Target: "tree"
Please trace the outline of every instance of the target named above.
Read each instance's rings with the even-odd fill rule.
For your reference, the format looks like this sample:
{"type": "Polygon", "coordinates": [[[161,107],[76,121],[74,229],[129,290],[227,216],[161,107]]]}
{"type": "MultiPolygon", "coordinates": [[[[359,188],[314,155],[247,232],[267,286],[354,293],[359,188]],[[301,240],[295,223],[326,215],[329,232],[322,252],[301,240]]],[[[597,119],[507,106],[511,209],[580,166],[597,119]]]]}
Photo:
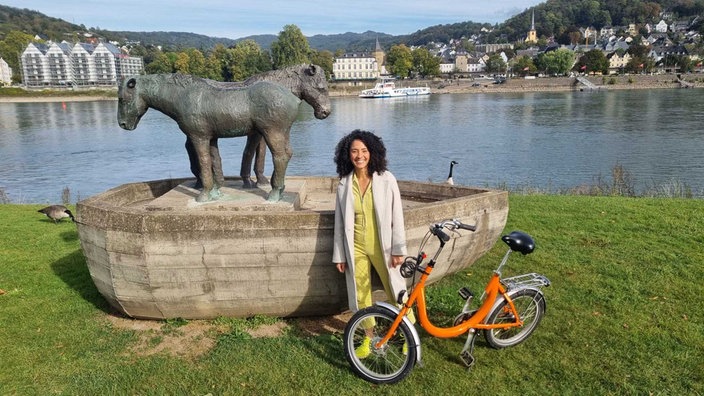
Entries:
{"type": "Polygon", "coordinates": [[[401,78],[409,77],[413,67],[413,58],[411,50],[403,44],[399,44],[391,47],[387,55],[387,65],[389,66],[389,70],[392,74],[401,78]]]}
{"type": "Polygon", "coordinates": [[[624,72],[636,74],[640,73],[644,70],[645,62],[643,58],[637,57],[632,57],[628,62],[624,68],[624,72]]]}
{"type": "Polygon", "coordinates": [[[156,46],[152,45],[147,46],[139,45],[135,45],[129,48],[129,52],[130,56],[137,56],[142,57],[145,66],[153,62],[162,51],[156,46]]]}
{"type": "Polygon", "coordinates": [[[217,72],[213,71],[220,78],[213,78],[220,81],[231,81],[227,67],[226,61],[228,58],[229,50],[222,44],[216,44],[209,56],[208,59],[209,68],[217,69],[217,72]]]}
{"type": "Polygon", "coordinates": [[[214,80],[219,81],[224,81],[224,77],[222,72],[222,68],[220,60],[215,53],[216,52],[211,52],[208,56],[205,61],[205,72],[203,77],[214,80]]]}
{"type": "Polygon", "coordinates": [[[516,74],[521,76],[525,76],[536,72],[537,68],[534,63],[532,59],[528,56],[519,56],[516,60],[511,70],[516,74]]]}
{"type": "Polygon", "coordinates": [[[190,63],[190,59],[188,54],[184,52],[180,52],[176,54],[176,58],[174,64],[175,72],[185,74],[190,74],[190,69],[189,67],[190,63]]]}
{"type": "Polygon", "coordinates": [[[573,45],[576,45],[581,43],[582,37],[582,33],[579,31],[572,31],[568,33],[569,39],[569,43],[573,45]]]}
{"type": "Polygon", "coordinates": [[[171,73],[174,71],[174,67],[173,62],[166,53],[159,53],[153,61],[145,66],[145,71],[149,74],[171,73]]]}
{"type": "Polygon", "coordinates": [[[507,69],[507,64],[500,55],[495,53],[489,56],[489,58],[486,63],[486,71],[490,73],[504,73],[507,69]]]}
{"type": "Polygon", "coordinates": [[[327,50],[317,51],[313,50],[310,57],[311,63],[318,65],[322,67],[326,74],[326,78],[329,79],[332,74],[333,70],[333,66],[334,58],[333,53],[327,50]]]}
{"type": "Polygon", "coordinates": [[[310,48],[307,39],[296,25],[285,25],[283,31],[279,32],[278,39],[271,44],[271,52],[274,69],[281,69],[286,67],[304,63],[310,63],[310,48]]]}
{"type": "Polygon", "coordinates": [[[200,77],[206,77],[206,70],[205,63],[206,65],[206,60],[203,54],[200,50],[193,48],[189,48],[183,51],[188,57],[188,69],[190,74],[200,77]]]}
{"type": "Polygon", "coordinates": [[[577,63],[576,67],[577,66],[580,71],[584,71],[586,73],[600,73],[604,75],[608,75],[609,62],[602,50],[594,49],[584,54],[577,63]]]}
{"type": "Polygon", "coordinates": [[[439,58],[433,55],[425,48],[421,47],[422,48],[417,48],[411,51],[413,66],[413,71],[417,73],[424,78],[427,76],[436,76],[440,74],[440,62],[439,58]]]}
{"type": "Polygon", "coordinates": [[[648,46],[643,44],[640,40],[634,40],[634,42],[629,46],[628,51],[632,58],[643,58],[643,59],[647,57],[650,50],[648,46]]]}
{"type": "Polygon", "coordinates": [[[33,36],[15,30],[8,32],[3,41],[0,41],[0,53],[9,66],[12,70],[12,81],[17,83],[21,82],[21,76],[20,72],[21,68],[19,61],[21,55],[30,43],[34,41],[33,36]]]}
{"type": "Polygon", "coordinates": [[[565,75],[570,69],[574,62],[574,52],[566,49],[559,49],[557,50],[539,54],[536,60],[536,65],[538,69],[549,75],[565,75]]]}
{"type": "Polygon", "coordinates": [[[226,81],[241,81],[255,74],[271,70],[272,66],[267,53],[263,51],[255,41],[248,39],[237,43],[234,47],[229,50],[225,65],[227,69],[229,78],[226,81]]]}
{"type": "Polygon", "coordinates": [[[461,43],[461,48],[462,48],[469,53],[470,53],[474,52],[476,47],[474,42],[471,42],[465,38],[462,38],[461,43]]]}

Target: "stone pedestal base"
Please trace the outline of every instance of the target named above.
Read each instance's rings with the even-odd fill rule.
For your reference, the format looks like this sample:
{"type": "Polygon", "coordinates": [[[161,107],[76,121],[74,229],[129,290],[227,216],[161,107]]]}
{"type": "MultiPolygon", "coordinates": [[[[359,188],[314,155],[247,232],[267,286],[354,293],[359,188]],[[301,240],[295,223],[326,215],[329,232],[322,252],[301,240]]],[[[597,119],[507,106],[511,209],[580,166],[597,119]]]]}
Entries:
{"type": "MultiPolygon", "coordinates": [[[[267,202],[268,187],[250,190],[241,188],[241,180],[231,177],[221,189],[221,200],[198,204],[192,179],[171,179],[123,185],[79,202],[76,215],[80,241],[92,279],[100,292],[112,305],[128,316],[155,319],[178,318],[196,319],[223,316],[246,317],[258,314],[276,316],[334,315],[348,308],[344,275],[339,273],[331,262],[334,219],[334,200],[338,179],[329,177],[287,177],[284,198],[279,202],[267,202]]],[[[478,225],[477,233],[463,233],[441,257],[430,282],[469,266],[493,245],[505,225],[508,209],[507,192],[427,183],[399,182],[403,200],[409,254],[414,254],[430,223],[446,218],[458,218],[478,225]]]]}

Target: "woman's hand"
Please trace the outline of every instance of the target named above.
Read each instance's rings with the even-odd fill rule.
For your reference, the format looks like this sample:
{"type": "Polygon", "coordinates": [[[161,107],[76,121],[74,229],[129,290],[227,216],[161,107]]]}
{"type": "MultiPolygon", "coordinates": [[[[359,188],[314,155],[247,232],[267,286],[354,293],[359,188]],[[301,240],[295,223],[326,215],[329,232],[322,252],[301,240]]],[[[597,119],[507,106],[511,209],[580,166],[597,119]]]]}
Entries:
{"type": "Polygon", "coordinates": [[[340,263],[336,263],[336,266],[338,270],[340,273],[344,273],[347,267],[346,262],[342,262],[340,263]]]}
{"type": "Polygon", "coordinates": [[[392,255],[391,265],[393,269],[394,268],[395,268],[402,264],[404,261],[404,256],[392,255]]]}

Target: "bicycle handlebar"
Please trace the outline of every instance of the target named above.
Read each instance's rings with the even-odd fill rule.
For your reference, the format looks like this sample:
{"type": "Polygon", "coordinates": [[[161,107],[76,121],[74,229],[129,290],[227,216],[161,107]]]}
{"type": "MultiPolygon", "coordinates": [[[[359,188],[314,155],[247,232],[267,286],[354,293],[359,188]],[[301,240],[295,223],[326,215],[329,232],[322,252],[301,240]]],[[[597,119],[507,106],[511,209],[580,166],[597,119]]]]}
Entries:
{"type": "Polygon", "coordinates": [[[477,227],[476,225],[471,225],[463,223],[457,219],[447,219],[437,223],[433,224],[430,228],[431,232],[439,238],[444,242],[450,241],[450,236],[442,230],[446,228],[453,231],[459,228],[471,231],[476,231],[477,227]]]}

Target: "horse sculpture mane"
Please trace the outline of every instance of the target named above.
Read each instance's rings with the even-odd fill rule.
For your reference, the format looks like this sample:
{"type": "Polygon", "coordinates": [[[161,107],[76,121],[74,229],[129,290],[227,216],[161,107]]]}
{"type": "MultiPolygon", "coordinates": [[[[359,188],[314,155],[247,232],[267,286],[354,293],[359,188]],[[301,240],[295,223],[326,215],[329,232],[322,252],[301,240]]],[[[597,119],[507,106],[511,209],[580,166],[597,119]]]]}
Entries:
{"type": "Polygon", "coordinates": [[[166,80],[172,80],[173,83],[184,88],[200,83],[205,83],[207,80],[190,75],[178,73],[174,73],[166,76],[166,80]]]}

